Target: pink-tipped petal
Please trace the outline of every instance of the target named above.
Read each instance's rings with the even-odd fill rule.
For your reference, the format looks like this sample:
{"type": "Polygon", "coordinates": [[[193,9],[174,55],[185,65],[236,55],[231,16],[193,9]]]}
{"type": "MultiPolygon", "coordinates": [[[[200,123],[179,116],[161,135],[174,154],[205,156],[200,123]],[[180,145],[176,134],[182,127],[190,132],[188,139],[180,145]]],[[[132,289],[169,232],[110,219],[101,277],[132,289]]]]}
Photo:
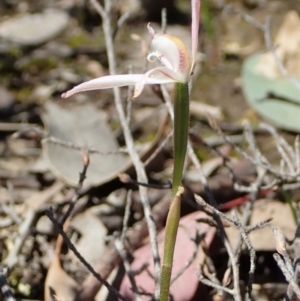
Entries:
{"type": "Polygon", "coordinates": [[[191,28],[191,37],[192,39],[191,44],[192,52],[191,50],[192,60],[191,69],[193,68],[195,61],[197,53],[198,47],[198,41],[200,17],[200,12],[201,0],[191,0],[192,21],[191,28]]]}
{"type": "Polygon", "coordinates": [[[182,80],[177,73],[166,67],[158,67],[153,69],[152,69],[145,73],[140,81],[136,83],[134,91],[132,98],[133,99],[139,96],[144,88],[145,84],[162,84],[178,82],[182,82],[182,80]]]}
{"type": "Polygon", "coordinates": [[[76,86],[72,89],[66,92],[61,95],[62,98],[67,98],[77,93],[85,91],[97,90],[102,89],[106,89],[115,87],[119,87],[131,85],[135,85],[137,82],[141,81],[144,75],[145,74],[127,74],[125,75],[112,75],[100,77],[83,83],[76,86]]]}
{"type": "Polygon", "coordinates": [[[148,23],[147,28],[150,35],[153,40],[153,36],[154,37],[156,33],[154,29],[151,27],[150,23],[148,23]]]}

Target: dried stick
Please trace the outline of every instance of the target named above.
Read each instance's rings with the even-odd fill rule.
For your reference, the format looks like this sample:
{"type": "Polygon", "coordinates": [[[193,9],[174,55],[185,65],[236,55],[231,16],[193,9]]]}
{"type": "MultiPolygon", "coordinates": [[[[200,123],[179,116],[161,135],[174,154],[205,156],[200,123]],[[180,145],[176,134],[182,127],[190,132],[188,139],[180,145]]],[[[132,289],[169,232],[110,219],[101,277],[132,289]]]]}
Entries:
{"type": "MultiPolygon", "coordinates": [[[[205,255],[203,261],[203,263],[200,263],[200,266],[199,273],[202,273],[204,276],[204,264],[205,264],[208,271],[208,275],[206,275],[207,279],[208,277],[210,281],[221,286],[221,283],[217,277],[217,273],[216,268],[213,261],[209,255],[208,250],[208,248],[205,242],[205,240],[202,240],[201,245],[203,251],[205,255]]],[[[221,290],[217,290],[217,295],[223,295],[223,291],[221,290]]]]}
{"type": "Polygon", "coordinates": [[[127,192],[126,203],[125,210],[123,220],[123,226],[121,236],[121,240],[124,245],[126,238],[126,233],[128,229],[128,223],[130,216],[130,211],[132,203],[132,190],[130,190],[127,192]]]}
{"type": "MultiPolygon", "coordinates": [[[[240,232],[234,251],[236,258],[240,257],[242,245],[242,241],[244,241],[250,253],[250,267],[248,285],[248,293],[250,298],[251,296],[252,286],[254,278],[255,266],[255,261],[256,255],[247,235],[250,229],[255,231],[259,226],[263,226],[267,223],[263,222],[254,227],[246,229],[245,227],[249,222],[252,212],[253,204],[256,199],[258,193],[263,181],[266,172],[263,168],[258,168],[258,175],[255,181],[250,186],[251,190],[249,200],[244,209],[241,223],[235,215],[234,221],[238,223],[237,226],[240,232]]],[[[250,134],[249,139],[252,135],[249,128],[248,133],[250,134]]]]}
{"type": "Polygon", "coordinates": [[[123,227],[122,232],[120,238],[116,237],[114,239],[115,246],[118,251],[119,254],[122,259],[122,262],[129,280],[131,284],[133,292],[134,292],[135,298],[137,301],[141,301],[140,295],[139,294],[137,285],[135,281],[134,274],[131,269],[130,262],[128,257],[128,253],[125,247],[126,241],[126,235],[128,228],[128,223],[130,215],[130,211],[132,200],[132,192],[130,189],[127,194],[125,210],[123,221],[123,227]]]}
{"type": "Polygon", "coordinates": [[[259,127],[265,130],[271,134],[275,139],[276,145],[278,152],[281,156],[282,159],[286,164],[289,170],[287,174],[282,172],[285,177],[298,178],[296,177],[300,174],[297,172],[298,167],[297,164],[297,156],[298,158],[297,149],[297,138],[296,136],[295,143],[295,148],[293,149],[282,136],[279,135],[274,127],[268,124],[264,123],[260,123],[259,127]]]}
{"type": "Polygon", "coordinates": [[[89,157],[89,153],[83,150],[82,153],[83,164],[83,168],[81,172],[79,174],[79,180],[75,190],[75,192],[69,204],[69,206],[66,212],[59,222],[59,223],[62,229],[63,227],[63,226],[66,221],[71,215],[76,203],[80,196],[80,192],[83,185],[84,180],[85,180],[88,167],[90,162],[89,157]]]}
{"type": "Polygon", "coordinates": [[[6,278],[7,272],[7,268],[1,265],[0,268],[0,287],[3,297],[5,301],[16,301],[16,300],[12,291],[10,287],[7,282],[6,278]]]}
{"type": "Polygon", "coordinates": [[[254,280],[254,275],[256,267],[255,264],[256,257],[256,253],[250,241],[245,228],[238,218],[238,217],[235,211],[233,209],[232,214],[232,215],[237,223],[238,223],[238,228],[242,237],[242,238],[246,245],[249,251],[250,255],[250,266],[249,275],[248,288],[248,292],[249,296],[251,296],[253,280],[254,280]]]}
{"type": "MultiPolygon", "coordinates": [[[[126,117],[127,125],[130,126],[132,115],[132,102],[131,98],[133,94],[134,88],[133,86],[128,86],[127,93],[127,97],[126,101],[127,105],[126,112],[126,117]]],[[[128,68],[128,72],[129,74],[132,73],[132,68],[130,65],[128,68]]]]}
{"type": "MultiPolygon", "coordinates": [[[[84,146],[77,145],[71,142],[66,141],[50,136],[44,139],[43,138],[43,143],[50,142],[57,145],[63,146],[63,147],[77,150],[82,151],[83,147],[84,146]]],[[[91,154],[95,154],[93,153],[104,155],[111,155],[123,153],[127,153],[127,151],[123,149],[120,148],[119,150],[115,151],[111,151],[105,152],[93,147],[88,147],[84,149],[90,153],[91,154]]]]}
{"type": "Polygon", "coordinates": [[[214,288],[218,290],[219,291],[223,291],[231,295],[235,295],[235,294],[234,290],[230,289],[227,288],[223,286],[218,284],[218,283],[213,282],[208,279],[206,279],[203,275],[203,274],[198,271],[197,272],[197,276],[200,282],[201,282],[206,285],[214,288]]]}
{"type": "Polygon", "coordinates": [[[276,248],[277,252],[283,256],[281,257],[277,254],[273,254],[273,256],[284,275],[289,283],[285,298],[286,301],[294,300],[299,298],[300,289],[299,285],[300,281],[299,272],[299,261],[300,247],[299,232],[300,234],[299,219],[298,224],[293,242],[287,240],[281,230],[270,224],[272,230],[276,248]],[[290,244],[293,243],[294,251],[294,266],[286,248],[286,241],[290,244]]]}
{"type": "Polygon", "coordinates": [[[138,288],[136,283],[135,280],[134,275],[132,272],[130,264],[126,250],[123,243],[119,238],[116,238],[114,241],[116,249],[117,249],[119,253],[121,258],[122,258],[122,262],[129,280],[131,284],[133,293],[134,293],[135,299],[137,301],[141,301],[141,298],[138,292],[138,288]]]}
{"type": "Polygon", "coordinates": [[[295,281],[293,275],[291,275],[287,268],[285,264],[285,261],[281,258],[279,254],[276,253],[272,255],[280,268],[289,284],[291,285],[294,291],[297,296],[298,299],[300,299],[300,290],[299,286],[295,281]]]}
{"type": "MultiPolygon", "coordinates": [[[[115,104],[118,114],[125,138],[127,149],[137,173],[137,178],[139,182],[147,183],[148,181],[143,164],[140,159],[134,144],[134,141],[129,128],[127,122],[121,99],[120,89],[115,87],[113,88],[114,94],[115,104]]],[[[139,190],[144,211],[145,219],[146,219],[149,232],[150,243],[154,262],[155,284],[155,296],[159,295],[160,264],[160,259],[158,251],[158,245],[156,237],[157,237],[155,223],[153,222],[153,218],[151,214],[151,210],[148,199],[147,188],[139,185],[139,190]]],[[[116,74],[116,66],[114,46],[113,42],[110,15],[112,5],[112,1],[108,0],[104,1],[105,5],[104,9],[96,0],[90,0],[92,4],[103,20],[103,28],[106,45],[109,64],[109,70],[111,75],[116,74]]]]}

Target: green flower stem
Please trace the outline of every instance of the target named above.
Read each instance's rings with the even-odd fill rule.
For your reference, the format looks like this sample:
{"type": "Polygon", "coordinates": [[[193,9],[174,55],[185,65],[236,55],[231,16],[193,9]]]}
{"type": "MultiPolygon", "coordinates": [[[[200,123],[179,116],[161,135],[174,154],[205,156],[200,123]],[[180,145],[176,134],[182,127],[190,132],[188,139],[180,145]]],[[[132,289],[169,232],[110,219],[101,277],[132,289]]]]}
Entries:
{"type": "Polygon", "coordinates": [[[181,185],[184,165],[187,147],[188,141],[189,117],[189,98],[188,83],[177,83],[175,87],[174,104],[174,161],[173,180],[172,193],[171,200],[175,197],[179,186],[181,185]]]}
{"type": "Polygon", "coordinates": [[[173,258],[176,240],[178,226],[179,224],[181,208],[181,196],[184,191],[184,188],[180,186],[177,193],[174,198],[171,204],[166,224],[165,230],[164,251],[162,267],[161,275],[160,294],[160,301],[168,301],[169,297],[169,292],[171,277],[172,268],[173,262],[173,258]]]}
{"type": "Polygon", "coordinates": [[[177,83],[175,88],[174,103],[174,159],[173,182],[171,198],[171,204],[166,224],[165,230],[164,251],[161,274],[160,301],[168,301],[173,261],[177,233],[181,211],[181,196],[184,190],[181,186],[184,165],[188,140],[189,116],[189,98],[188,83],[177,83]]]}

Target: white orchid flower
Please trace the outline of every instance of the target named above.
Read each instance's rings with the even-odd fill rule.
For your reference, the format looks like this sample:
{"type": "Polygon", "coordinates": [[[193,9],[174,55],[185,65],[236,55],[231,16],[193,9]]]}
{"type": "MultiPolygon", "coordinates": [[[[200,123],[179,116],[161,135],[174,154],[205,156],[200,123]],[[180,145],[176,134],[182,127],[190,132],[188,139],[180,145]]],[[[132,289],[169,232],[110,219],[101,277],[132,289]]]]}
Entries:
{"type": "Polygon", "coordinates": [[[157,34],[152,27],[148,24],[148,30],[152,40],[152,47],[154,51],[148,55],[147,59],[152,63],[156,58],[161,62],[162,66],[154,68],[143,74],[108,75],[93,79],[78,85],[72,89],[62,94],[62,98],[67,98],[79,92],[133,85],[135,85],[133,99],[140,95],[145,85],[149,84],[184,83],[188,82],[194,65],[198,44],[198,36],[200,12],[200,0],[192,0],[192,21],[191,34],[192,46],[191,57],[183,42],[179,39],[173,36],[166,34],[157,34]]]}

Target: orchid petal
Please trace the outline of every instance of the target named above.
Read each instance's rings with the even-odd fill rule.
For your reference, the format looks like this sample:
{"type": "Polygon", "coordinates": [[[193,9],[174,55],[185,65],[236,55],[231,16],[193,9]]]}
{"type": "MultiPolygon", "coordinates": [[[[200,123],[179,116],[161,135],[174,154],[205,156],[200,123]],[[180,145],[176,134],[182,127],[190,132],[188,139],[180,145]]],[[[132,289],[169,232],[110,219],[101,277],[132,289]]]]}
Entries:
{"type": "Polygon", "coordinates": [[[185,80],[180,77],[177,73],[170,69],[166,67],[158,67],[150,70],[144,74],[142,79],[140,81],[136,83],[133,97],[131,98],[135,98],[138,97],[141,93],[143,89],[146,84],[162,84],[178,82],[185,82],[185,80]]]}
{"type": "Polygon", "coordinates": [[[106,89],[115,87],[119,87],[131,85],[135,85],[137,82],[141,81],[144,75],[145,74],[128,74],[124,75],[112,75],[100,77],[80,84],[76,86],[72,89],[62,94],[62,98],[67,98],[77,93],[85,91],[97,90],[102,89],[106,89]]]}
{"type": "Polygon", "coordinates": [[[154,29],[150,26],[150,23],[148,23],[147,28],[149,33],[152,39],[154,37],[156,33],[154,29]]]}
{"type": "Polygon", "coordinates": [[[150,58],[155,55],[161,62],[161,63],[178,74],[187,81],[190,74],[190,61],[188,51],[186,47],[183,42],[179,39],[173,36],[165,34],[156,34],[154,30],[149,24],[148,29],[150,34],[152,38],[152,48],[156,51],[147,57],[150,58]]]}
{"type": "Polygon", "coordinates": [[[201,0],[191,0],[192,21],[191,28],[191,39],[192,37],[191,45],[192,43],[191,47],[192,51],[191,52],[192,57],[190,58],[192,59],[191,70],[189,71],[192,71],[196,58],[198,47],[199,23],[200,25],[200,12],[201,0]]]}

